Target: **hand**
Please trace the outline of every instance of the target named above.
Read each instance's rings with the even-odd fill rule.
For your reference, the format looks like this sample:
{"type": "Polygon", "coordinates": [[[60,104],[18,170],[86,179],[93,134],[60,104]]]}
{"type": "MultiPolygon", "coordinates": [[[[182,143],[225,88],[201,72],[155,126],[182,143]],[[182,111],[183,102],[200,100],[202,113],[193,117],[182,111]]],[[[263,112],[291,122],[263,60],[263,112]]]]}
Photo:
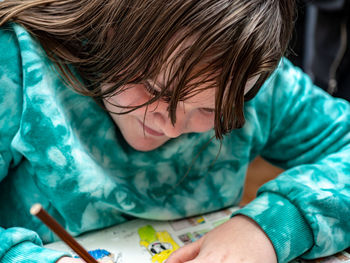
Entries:
{"type": "Polygon", "coordinates": [[[277,258],[272,244],[270,240],[260,227],[251,219],[242,215],[237,215],[218,227],[212,230],[195,242],[185,246],[176,251],[168,258],[167,263],[238,263],[242,262],[247,263],[255,263],[259,262],[272,263],[277,263],[277,258]]]}
{"type": "Polygon", "coordinates": [[[86,262],[79,258],[65,257],[60,258],[57,262],[56,260],[56,263],[86,263],[86,262]]]}

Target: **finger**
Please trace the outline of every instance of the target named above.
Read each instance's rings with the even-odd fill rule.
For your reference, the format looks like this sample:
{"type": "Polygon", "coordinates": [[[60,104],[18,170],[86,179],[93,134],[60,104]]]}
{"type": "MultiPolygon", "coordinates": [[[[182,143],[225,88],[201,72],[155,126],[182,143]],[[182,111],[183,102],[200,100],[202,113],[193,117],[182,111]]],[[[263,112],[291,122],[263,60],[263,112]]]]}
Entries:
{"type": "Polygon", "coordinates": [[[198,242],[201,240],[197,240],[196,242],[189,244],[179,249],[172,253],[170,257],[167,259],[166,263],[183,263],[193,259],[197,256],[200,250],[200,246],[201,242],[198,242]]]}

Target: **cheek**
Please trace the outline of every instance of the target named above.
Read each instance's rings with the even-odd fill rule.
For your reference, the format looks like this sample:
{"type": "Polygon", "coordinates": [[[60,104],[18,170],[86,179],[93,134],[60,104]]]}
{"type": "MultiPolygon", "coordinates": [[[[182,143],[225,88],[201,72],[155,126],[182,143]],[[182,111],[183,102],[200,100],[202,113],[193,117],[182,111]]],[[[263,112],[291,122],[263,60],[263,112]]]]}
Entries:
{"type": "Polygon", "coordinates": [[[196,111],[196,113],[194,113],[189,121],[191,132],[205,132],[210,130],[213,129],[214,125],[214,114],[204,114],[199,111],[196,111]]]}
{"type": "MultiPolygon", "coordinates": [[[[123,109],[117,106],[128,107],[130,107],[142,105],[150,99],[148,94],[144,91],[144,88],[139,86],[140,85],[133,85],[132,87],[126,86],[124,87],[124,91],[119,94],[110,97],[105,99],[105,104],[108,110],[110,110],[114,112],[118,112],[127,111],[130,109],[123,109]]],[[[136,111],[143,110],[141,109],[140,109],[136,111]]]]}

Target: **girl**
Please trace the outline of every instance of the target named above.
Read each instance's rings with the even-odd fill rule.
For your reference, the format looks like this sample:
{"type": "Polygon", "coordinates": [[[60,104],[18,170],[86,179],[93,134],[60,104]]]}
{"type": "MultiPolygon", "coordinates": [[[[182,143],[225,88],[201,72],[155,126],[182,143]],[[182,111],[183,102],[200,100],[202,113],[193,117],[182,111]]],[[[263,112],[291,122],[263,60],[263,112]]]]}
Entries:
{"type": "Polygon", "coordinates": [[[344,101],[334,99],[312,85],[309,78],[283,58],[292,29],[294,4],[292,0],[124,0],[6,0],[0,3],[0,99],[0,210],[0,262],[78,262],[63,253],[42,248],[42,242],[52,242],[54,238],[50,231],[28,213],[30,205],[39,201],[73,235],[123,222],[133,217],[167,220],[195,215],[238,204],[241,198],[246,170],[250,161],[259,155],[287,171],[261,188],[256,199],[235,213],[229,221],[210,232],[198,241],[177,251],[168,259],[168,263],[193,262],[287,262],[298,256],[309,259],[335,253],[350,245],[350,197],[350,105],[344,101]]]}

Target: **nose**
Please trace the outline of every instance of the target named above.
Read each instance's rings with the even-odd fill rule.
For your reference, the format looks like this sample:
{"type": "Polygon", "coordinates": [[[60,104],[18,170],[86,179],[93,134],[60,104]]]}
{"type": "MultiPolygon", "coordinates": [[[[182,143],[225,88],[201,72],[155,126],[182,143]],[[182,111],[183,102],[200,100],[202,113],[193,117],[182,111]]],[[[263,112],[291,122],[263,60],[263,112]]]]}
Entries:
{"type": "Polygon", "coordinates": [[[185,132],[186,128],[186,123],[187,115],[183,108],[182,107],[178,107],[176,111],[176,121],[174,125],[172,123],[167,110],[155,112],[154,115],[155,119],[155,123],[158,127],[164,134],[166,136],[170,138],[174,138],[178,137],[185,132]]]}

